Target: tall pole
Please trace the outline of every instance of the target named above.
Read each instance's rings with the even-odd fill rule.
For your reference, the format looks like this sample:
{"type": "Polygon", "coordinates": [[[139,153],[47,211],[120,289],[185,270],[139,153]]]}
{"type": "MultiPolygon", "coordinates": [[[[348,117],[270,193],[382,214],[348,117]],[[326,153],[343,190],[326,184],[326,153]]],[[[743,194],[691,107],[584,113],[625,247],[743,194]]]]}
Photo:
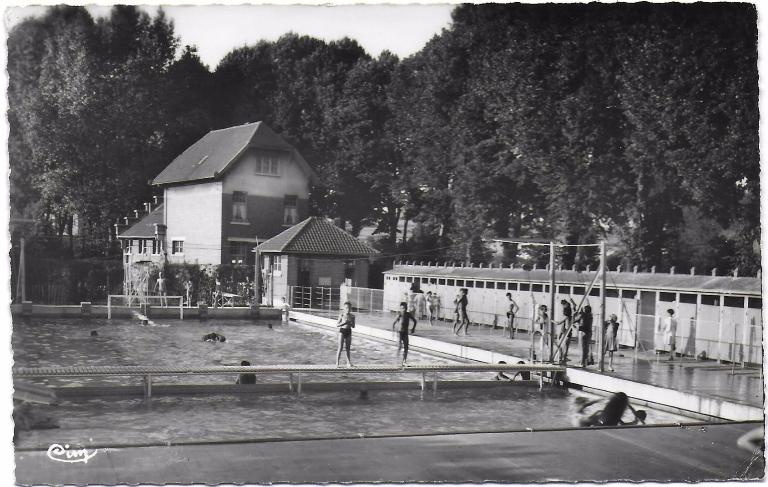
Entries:
{"type": "Polygon", "coordinates": [[[255,253],[254,278],[254,302],[258,308],[261,303],[261,288],[260,253],[258,249],[259,244],[257,239],[257,245],[253,251],[255,253]]]}
{"type": "Polygon", "coordinates": [[[604,373],[604,365],[603,340],[604,335],[603,330],[607,321],[606,312],[606,253],[605,240],[602,240],[600,246],[600,263],[601,281],[600,288],[601,308],[599,325],[597,329],[598,333],[599,361],[599,369],[600,373],[604,373]]]}
{"type": "Polygon", "coordinates": [[[549,343],[550,353],[550,363],[554,363],[554,348],[555,332],[554,328],[555,316],[555,246],[554,241],[550,241],[550,298],[549,327],[550,339],[549,343]]]}

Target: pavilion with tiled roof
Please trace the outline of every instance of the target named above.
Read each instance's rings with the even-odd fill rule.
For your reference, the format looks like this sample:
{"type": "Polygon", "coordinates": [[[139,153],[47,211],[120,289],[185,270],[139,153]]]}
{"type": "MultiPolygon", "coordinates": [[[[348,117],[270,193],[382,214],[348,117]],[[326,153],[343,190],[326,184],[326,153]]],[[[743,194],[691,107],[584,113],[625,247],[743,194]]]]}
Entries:
{"type": "MultiPolygon", "coordinates": [[[[369,259],[380,252],[322,217],[310,217],[284,231],[259,245],[256,250],[261,256],[261,262],[266,304],[279,303],[281,296],[287,296],[290,292],[306,294],[306,288],[337,288],[342,284],[364,287],[368,287],[369,259]]],[[[293,296],[292,302],[297,303],[297,296],[293,296]]]]}
{"type": "Polygon", "coordinates": [[[257,246],[260,253],[298,254],[303,254],[345,257],[367,257],[379,254],[377,250],[362,242],[349,233],[333,224],[323,217],[310,217],[257,246]]]}

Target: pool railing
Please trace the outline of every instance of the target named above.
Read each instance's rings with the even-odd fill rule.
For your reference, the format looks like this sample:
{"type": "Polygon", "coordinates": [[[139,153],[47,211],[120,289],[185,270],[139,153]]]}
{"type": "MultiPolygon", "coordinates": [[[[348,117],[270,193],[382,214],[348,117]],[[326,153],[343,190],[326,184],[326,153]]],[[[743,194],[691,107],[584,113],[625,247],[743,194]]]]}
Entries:
{"type": "Polygon", "coordinates": [[[539,373],[539,385],[543,387],[544,373],[548,372],[557,373],[566,371],[563,366],[548,364],[440,364],[417,363],[401,366],[367,364],[350,367],[338,367],[334,365],[282,365],[246,366],[177,367],[137,366],[75,366],[65,367],[13,368],[13,377],[21,379],[30,378],[120,376],[138,376],[143,378],[144,397],[152,397],[152,382],[154,376],[213,375],[236,374],[288,374],[288,384],[290,393],[294,391],[301,396],[303,375],[308,373],[317,374],[379,373],[387,374],[404,373],[421,373],[421,390],[427,388],[427,374],[431,372],[433,392],[437,392],[438,374],[442,372],[530,372],[539,373]]]}
{"type": "Polygon", "coordinates": [[[146,295],[108,295],[107,300],[107,318],[112,319],[112,300],[118,298],[122,299],[124,303],[128,303],[124,306],[129,308],[134,307],[134,301],[139,307],[142,305],[149,305],[151,300],[155,300],[159,301],[159,305],[163,305],[163,300],[166,301],[165,307],[169,307],[166,300],[178,300],[178,304],[171,307],[178,307],[179,311],[179,319],[183,320],[184,312],[184,296],[178,296],[146,295]]]}

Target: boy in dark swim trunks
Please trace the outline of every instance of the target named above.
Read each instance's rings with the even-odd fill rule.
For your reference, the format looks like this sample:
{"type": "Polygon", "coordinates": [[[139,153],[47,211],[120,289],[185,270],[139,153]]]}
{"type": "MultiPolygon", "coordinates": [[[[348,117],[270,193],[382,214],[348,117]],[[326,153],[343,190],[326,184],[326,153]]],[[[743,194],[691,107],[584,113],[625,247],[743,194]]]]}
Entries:
{"type": "Polygon", "coordinates": [[[345,302],[337,323],[337,327],[340,331],[336,366],[339,367],[342,350],[346,347],[346,356],[348,367],[352,367],[350,355],[351,340],[352,330],[355,326],[355,316],[351,312],[351,305],[349,302],[345,302]]]}
{"type": "Polygon", "coordinates": [[[398,322],[400,323],[398,349],[397,354],[399,355],[401,347],[403,348],[403,355],[402,364],[405,366],[409,347],[409,336],[408,329],[410,320],[411,322],[412,320],[415,328],[416,320],[408,310],[408,304],[405,302],[400,302],[400,310],[392,326],[394,331],[398,322]]]}

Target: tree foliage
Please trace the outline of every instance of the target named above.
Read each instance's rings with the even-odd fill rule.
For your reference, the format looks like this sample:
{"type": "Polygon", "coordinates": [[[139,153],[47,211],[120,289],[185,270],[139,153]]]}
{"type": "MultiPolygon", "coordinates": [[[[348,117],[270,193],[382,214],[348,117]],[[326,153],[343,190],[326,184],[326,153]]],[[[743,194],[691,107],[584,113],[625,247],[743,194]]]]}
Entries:
{"type": "MultiPolygon", "coordinates": [[[[116,6],[106,18],[94,20],[83,7],[51,7],[44,16],[19,23],[8,39],[11,204],[16,215],[40,217],[55,234],[65,232],[75,214],[91,235],[102,237],[112,221],[150,196],[147,181],[206,131],[262,119],[294,145],[322,176],[313,193],[313,211],[338,219],[356,234],[371,225],[387,251],[470,261],[488,259],[492,238],[549,239],[580,244],[606,238],[615,243],[612,258],[628,265],[739,268],[745,273],[759,269],[759,180],[756,10],[749,4],[640,4],[612,5],[489,4],[456,6],[451,24],[414,55],[402,60],[386,52],[373,59],[353,40],[325,41],[290,33],[275,41],[232,49],[213,70],[202,64],[193,45],[182,48],[162,10],[152,18],[138,7],[116,6]]],[[[572,248],[558,256],[563,266],[591,264],[594,252],[572,248]]],[[[507,245],[501,258],[505,263],[541,257],[507,245]]]]}

